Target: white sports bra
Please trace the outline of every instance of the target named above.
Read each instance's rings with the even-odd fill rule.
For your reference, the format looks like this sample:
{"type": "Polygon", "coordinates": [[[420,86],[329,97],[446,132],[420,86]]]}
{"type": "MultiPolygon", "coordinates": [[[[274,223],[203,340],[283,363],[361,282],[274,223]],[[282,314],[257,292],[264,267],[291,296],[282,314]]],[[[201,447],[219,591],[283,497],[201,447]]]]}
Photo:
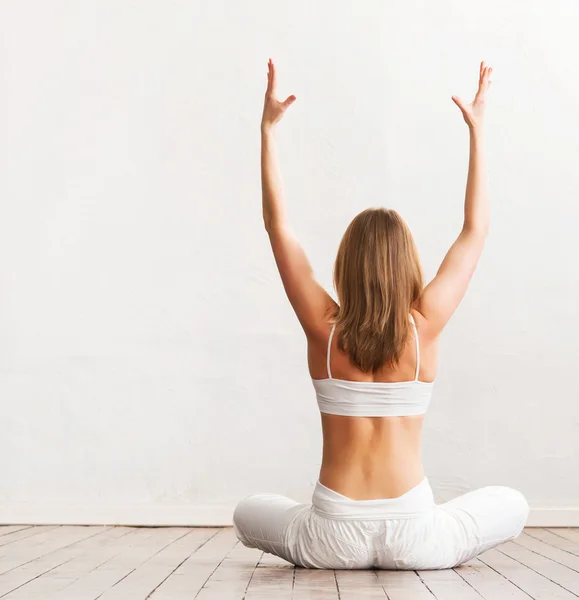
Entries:
{"type": "Polygon", "coordinates": [[[330,351],[335,328],[335,323],[329,337],[327,353],[327,379],[312,379],[316,394],[320,413],[348,416],[362,416],[381,417],[421,415],[426,413],[432,396],[433,382],[423,382],[418,380],[420,365],[420,351],[418,334],[413,317],[409,316],[413,328],[416,345],[416,370],[414,380],[401,382],[365,382],[336,379],[332,378],[330,366],[330,351]]]}

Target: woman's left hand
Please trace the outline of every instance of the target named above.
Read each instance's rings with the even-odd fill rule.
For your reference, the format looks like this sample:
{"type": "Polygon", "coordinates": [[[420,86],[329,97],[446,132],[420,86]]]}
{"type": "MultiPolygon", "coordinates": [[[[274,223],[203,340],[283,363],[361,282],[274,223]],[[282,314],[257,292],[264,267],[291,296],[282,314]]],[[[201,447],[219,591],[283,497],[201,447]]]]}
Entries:
{"type": "Polygon", "coordinates": [[[281,102],[276,98],[276,72],[274,62],[269,58],[268,67],[268,83],[265,98],[262,120],[261,125],[262,129],[273,127],[283,116],[286,110],[296,99],[295,95],[290,95],[285,101],[281,102]]]}
{"type": "Polygon", "coordinates": [[[479,76],[479,83],[477,92],[473,101],[467,104],[457,96],[452,96],[452,99],[461,111],[464,119],[471,131],[476,129],[482,126],[485,108],[486,94],[492,82],[490,78],[493,71],[492,67],[488,67],[484,61],[480,63],[479,76]]]}

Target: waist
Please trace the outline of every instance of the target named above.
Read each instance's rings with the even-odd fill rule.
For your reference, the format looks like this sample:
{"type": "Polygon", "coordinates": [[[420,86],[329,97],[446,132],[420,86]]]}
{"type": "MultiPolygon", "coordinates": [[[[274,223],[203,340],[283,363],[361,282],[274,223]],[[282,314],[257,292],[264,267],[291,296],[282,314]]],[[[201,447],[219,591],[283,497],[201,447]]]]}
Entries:
{"type": "Polygon", "coordinates": [[[421,437],[423,425],[423,417],[396,417],[384,419],[352,418],[322,414],[323,450],[319,481],[329,488],[347,496],[371,498],[386,497],[390,498],[398,496],[422,480],[425,474],[422,466],[421,437]],[[360,491],[366,495],[360,496],[360,491]]]}
{"type": "Polygon", "coordinates": [[[418,517],[425,514],[435,506],[432,490],[426,477],[421,482],[399,497],[367,500],[354,500],[342,495],[317,481],[312,498],[313,511],[324,517],[341,520],[347,520],[351,519],[360,520],[401,519],[418,517]]]}

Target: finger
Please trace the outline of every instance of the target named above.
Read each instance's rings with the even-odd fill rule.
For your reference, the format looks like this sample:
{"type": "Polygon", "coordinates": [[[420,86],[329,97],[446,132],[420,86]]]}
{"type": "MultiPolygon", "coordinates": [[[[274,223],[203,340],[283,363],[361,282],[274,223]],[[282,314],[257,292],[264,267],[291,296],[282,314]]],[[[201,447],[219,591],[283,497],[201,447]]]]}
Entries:
{"type": "Polygon", "coordinates": [[[490,81],[490,77],[492,72],[492,68],[490,67],[486,67],[483,75],[483,79],[481,87],[481,92],[484,93],[488,88],[491,82],[490,81]]]}
{"type": "Polygon", "coordinates": [[[478,90],[477,91],[477,95],[481,93],[483,90],[485,85],[486,67],[483,67],[483,68],[480,75],[479,82],[478,90]]]}
{"type": "Polygon", "coordinates": [[[282,104],[284,110],[288,108],[296,100],[296,96],[294,95],[290,95],[282,104]]]}
{"type": "Polygon", "coordinates": [[[488,70],[489,67],[483,62],[482,64],[484,65],[481,74],[480,81],[479,86],[480,86],[484,85],[486,76],[487,76],[488,70]]]}
{"type": "Polygon", "coordinates": [[[453,101],[459,108],[463,113],[465,112],[466,108],[463,101],[459,97],[455,96],[450,97],[453,101]]]}
{"type": "Polygon", "coordinates": [[[488,86],[487,84],[488,80],[489,67],[485,67],[482,72],[481,77],[479,82],[479,86],[475,96],[475,98],[477,98],[484,94],[488,86]]]}
{"type": "Polygon", "coordinates": [[[271,94],[275,94],[277,82],[276,73],[276,69],[275,65],[271,59],[270,60],[271,84],[270,88],[271,94]]]}
{"type": "Polygon", "coordinates": [[[482,82],[485,66],[485,62],[483,61],[481,61],[479,69],[479,86],[482,82]]]}
{"type": "Polygon", "coordinates": [[[269,94],[271,91],[271,59],[269,59],[268,64],[267,83],[267,87],[266,94],[269,94]]]}

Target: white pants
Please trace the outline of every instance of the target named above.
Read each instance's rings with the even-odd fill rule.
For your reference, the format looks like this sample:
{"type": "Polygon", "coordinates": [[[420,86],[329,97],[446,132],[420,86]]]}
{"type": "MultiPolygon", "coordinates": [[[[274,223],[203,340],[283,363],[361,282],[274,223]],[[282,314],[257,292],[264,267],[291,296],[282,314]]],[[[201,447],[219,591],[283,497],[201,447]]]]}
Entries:
{"type": "Polygon", "coordinates": [[[435,505],[427,478],[399,498],[355,501],[341,495],[317,482],[311,504],[300,504],[282,496],[270,494],[252,495],[241,501],[234,511],[233,521],[236,534],[243,544],[278,556],[298,566],[325,569],[438,569],[454,567],[493,547],[518,536],[526,523],[529,507],[522,493],[506,487],[487,487],[466,494],[442,505],[435,505]]]}

